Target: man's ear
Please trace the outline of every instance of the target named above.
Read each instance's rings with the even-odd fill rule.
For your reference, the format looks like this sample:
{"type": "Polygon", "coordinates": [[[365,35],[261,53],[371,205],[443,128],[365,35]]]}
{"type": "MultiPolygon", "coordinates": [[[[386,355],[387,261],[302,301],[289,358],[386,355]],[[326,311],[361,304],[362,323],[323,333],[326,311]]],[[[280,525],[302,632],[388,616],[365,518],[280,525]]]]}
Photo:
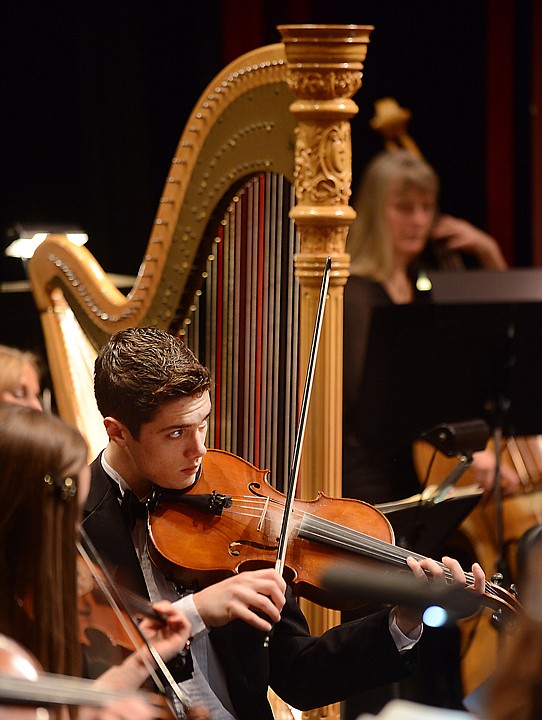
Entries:
{"type": "Polygon", "coordinates": [[[127,438],[131,434],[124,424],[112,417],[109,416],[104,419],[104,426],[108,436],[109,440],[115,443],[120,447],[126,447],[127,438]]]}

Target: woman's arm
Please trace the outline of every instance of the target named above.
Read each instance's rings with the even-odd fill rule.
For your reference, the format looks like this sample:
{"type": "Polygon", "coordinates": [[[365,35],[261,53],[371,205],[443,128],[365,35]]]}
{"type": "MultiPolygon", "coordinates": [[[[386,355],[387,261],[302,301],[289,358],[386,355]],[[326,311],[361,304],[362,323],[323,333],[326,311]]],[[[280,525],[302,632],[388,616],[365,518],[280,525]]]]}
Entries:
{"type": "Polygon", "coordinates": [[[497,242],[492,236],[476,227],[467,221],[448,215],[442,215],[437,220],[431,232],[431,240],[436,242],[443,241],[448,249],[466,253],[475,256],[478,260],[482,268],[488,269],[503,270],[507,269],[507,263],[497,242]]]}

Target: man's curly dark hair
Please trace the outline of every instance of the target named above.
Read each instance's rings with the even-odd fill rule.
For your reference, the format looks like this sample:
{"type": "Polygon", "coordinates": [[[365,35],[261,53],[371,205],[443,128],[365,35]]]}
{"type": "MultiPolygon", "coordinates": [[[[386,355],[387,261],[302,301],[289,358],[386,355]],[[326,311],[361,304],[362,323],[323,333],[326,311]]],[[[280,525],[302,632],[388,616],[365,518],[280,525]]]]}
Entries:
{"type": "Polygon", "coordinates": [[[134,437],[138,439],[141,426],[151,421],[162,405],[184,397],[198,396],[210,389],[212,382],[209,370],[200,363],[190,349],[175,336],[154,327],[137,327],[120,331],[114,334],[106,345],[102,347],[95,362],[94,389],[98,407],[103,417],[111,416],[123,423],[134,437]]]}

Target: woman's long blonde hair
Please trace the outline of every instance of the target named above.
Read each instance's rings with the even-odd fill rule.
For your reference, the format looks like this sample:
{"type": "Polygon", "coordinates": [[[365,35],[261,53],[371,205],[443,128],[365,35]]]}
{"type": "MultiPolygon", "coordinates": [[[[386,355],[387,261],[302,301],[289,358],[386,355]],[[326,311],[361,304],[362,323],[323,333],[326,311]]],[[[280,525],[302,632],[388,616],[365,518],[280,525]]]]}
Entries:
{"type": "Polygon", "coordinates": [[[439,187],[438,177],[432,167],[423,159],[415,156],[405,150],[379,152],[367,166],[359,189],[352,204],[358,214],[348,233],[346,248],[351,257],[350,273],[380,281],[389,276],[392,268],[393,253],[392,242],[385,218],[385,209],[392,184],[397,183],[400,192],[414,188],[433,193],[437,196],[439,187]]]}
{"type": "Polygon", "coordinates": [[[3,403],[0,407],[0,575],[2,582],[0,593],[0,631],[21,643],[36,656],[46,671],[67,674],[80,674],[80,645],[78,637],[76,574],[76,526],[79,516],[77,493],[77,476],[87,461],[87,446],[80,433],[56,417],[25,406],[3,403]]]}

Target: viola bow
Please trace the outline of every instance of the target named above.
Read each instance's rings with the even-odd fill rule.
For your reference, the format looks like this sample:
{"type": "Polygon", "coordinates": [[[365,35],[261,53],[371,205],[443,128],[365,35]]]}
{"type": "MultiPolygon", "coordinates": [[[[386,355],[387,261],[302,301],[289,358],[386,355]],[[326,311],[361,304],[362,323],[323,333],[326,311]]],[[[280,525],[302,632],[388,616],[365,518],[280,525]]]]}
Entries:
{"type": "MultiPolygon", "coordinates": [[[[284,571],[288,540],[299,472],[301,452],[306,426],[307,414],[314,377],[319,344],[323,322],[325,306],[328,292],[331,266],[331,259],[328,255],[325,262],[310,351],[300,410],[299,421],[295,439],[291,466],[288,479],[287,490],[282,519],[275,565],[275,569],[282,575],[284,571]]],[[[269,635],[267,635],[263,646],[267,647],[269,643],[269,635]]]]}

